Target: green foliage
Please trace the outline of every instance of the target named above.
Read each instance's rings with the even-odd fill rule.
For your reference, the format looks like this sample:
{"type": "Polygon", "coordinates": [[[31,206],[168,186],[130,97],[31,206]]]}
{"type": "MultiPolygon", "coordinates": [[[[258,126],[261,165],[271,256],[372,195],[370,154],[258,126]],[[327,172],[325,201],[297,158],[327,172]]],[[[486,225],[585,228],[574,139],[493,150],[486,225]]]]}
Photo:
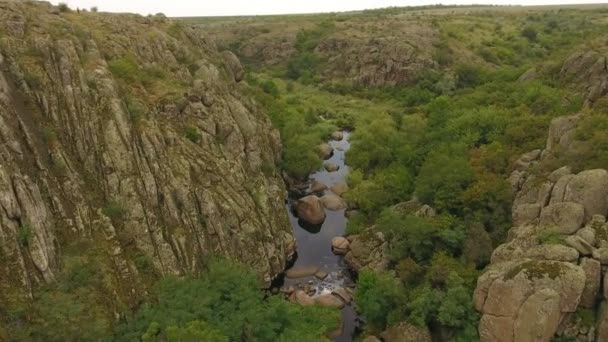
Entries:
{"type": "Polygon", "coordinates": [[[391,274],[381,274],[365,271],[360,274],[358,280],[358,287],[355,298],[358,307],[363,315],[371,326],[377,329],[382,329],[388,324],[397,322],[404,317],[399,308],[403,306],[405,298],[401,289],[401,286],[391,274]]]}
{"type": "Polygon", "coordinates": [[[106,216],[111,219],[113,223],[120,223],[126,218],[127,211],[123,204],[117,201],[111,201],[102,209],[102,213],[106,216]]]}
{"type": "Polygon", "coordinates": [[[265,80],[261,85],[262,89],[265,93],[270,95],[276,98],[280,96],[280,93],[276,83],[271,80],[265,80]]]}
{"type": "Polygon", "coordinates": [[[60,12],[64,13],[66,12],[70,12],[71,10],[66,3],[65,3],[62,2],[57,5],[60,12]]]}
{"type": "Polygon", "coordinates": [[[19,228],[17,239],[20,246],[23,247],[29,247],[30,244],[33,238],[33,233],[31,225],[27,224],[22,224],[19,228]]]}
{"type": "MultiPolygon", "coordinates": [[[[201,321],[194,321],[187,323],[185,327],[168,326],[167,330],[167,342],[196,342],[200,341],[217,342],[228,342],[228,339],[222,332],[206,323],[201,321]]],[[[147,339],[143,338],[141,339],[145,341],[147,339]]]]}
{"type": "Polygon", "coordinates": [[[430,205],[440,210],[446,210],[452,213],[458,214],[461,210],[462,206],[462,195],[466,189],[474,181],[473,173],[468,161],[464,156],[461,148],[458,147],[432,153],[422,166],[416,181],[416,193],[421,201],[430,205]]]}
{"type": "Polygon", "coordinates": [[[555,231],[550,229],[549,229],[542,231],[539,235],[539,239],[542,244],[565,244],[565,240],[563,236],[555,231]]]}
{"type": "Polygon", "coordinates": [[[108,67],[114,76],[115,77],[125,82],[129,85],[140,85],[144,87],[151,87],[155,81],[164,80],[167,78],[164,70],[156,66],[141,67],[137,59],[134,55],[127,55],[125,56],[108,62],[108,67]]]}
{"type": "Polygon", "coordinates": [[[202,137],[202,135],[198,129],[199,128],[197,128],[193,126],[186,126],[184,130],[184,135],[187,139],[196,144],[197,144],[201,141],[202,137]]]}
{"type": "Polygon", "coordinates": [[[527,39],[532,42],[535,42],[537,39],[537,35],[538,35],[537,31],[533,27],[527,26],[521,32],[521,36],[527,39]]]}
{"type": "Polygon", "coordinates": [[[376,228],[386,234],[386,236],[391,242],[389,246],[389,257],[394,261],[402,260],[407,258],[411,258],[418,262],[422,262],[430,260],[432,255],[437,251],[443,250],[451,252],[457,252],[460,248],[464,239],[464,228],[458,220],[448,216],[443,216],[431,219],[427,219],[414,216],[407,216],[403,217],[399,214],[395,213],[393,209],[385,209],[376,221],[376,228]]]}
{"type": "Polygon", "coordinates": [[[191,278],[182,279],[172,278],[163,279],[158,283],[151,302],[141,308],[134,318],[119,328],[116,335],[118,341],[128,341],[142,337],[149,339],[153,338],[170,340],[195,339],[205,336],[212,341],[238,340],[285,341],[295,338],[305,341],[321,339],[329,331],[338,325],[339,311],[318,307],[303,307],[291,304],[279,298],[273,297],[264,300],[257,277],[251,270],[239,265],[216,261],[210,264],[204,278],[199,279],[191,278]]]}
{"type": "Polygon", "coordinates": [[[603,111],[596,110],[583,116],[578,123],[576,133],[576,138],[586,143],[577,151],[575,155],[564,155],[565,162],[573,165],[577,165],[579,169],[608,168],[608,137],[605,133],[608,128],[608,111],[603,111]]]}
{"type": "Polygon", "coordinates": [[[458,88],[467,88],[474,87],[478,86],[484,82],[484,71],[480,67],[472,65],[461,65],[456,67],[456,77],[457,81],[456,84],[458,88]]]}

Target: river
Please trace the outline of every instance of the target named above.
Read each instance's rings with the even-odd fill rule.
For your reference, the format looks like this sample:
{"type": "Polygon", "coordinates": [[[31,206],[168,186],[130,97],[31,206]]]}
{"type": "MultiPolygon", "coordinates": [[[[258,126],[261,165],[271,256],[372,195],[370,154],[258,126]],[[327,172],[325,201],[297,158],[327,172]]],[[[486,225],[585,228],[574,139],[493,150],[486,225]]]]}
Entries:
{"type": "MultiPolygon", "coordinates": [[[[342,256],[335,255],[331,249],[331,241],[333,237],[345,235],[347,220],[344,209],[336,211],[325,210],[327,217],[320,227],[311,227],[298,220],[292,210],[293,203],[298,200],[298,195],[292,192],[287,205],[289,218],[297,243],[297,258],[292,268],[312,266],[317,266],[329,275],[325,279],[321,280],[314,276],[295,279],[286,278],[283,286],[301,286],[305,284],[315,289],[315,296],[330,293],[335,289],[341,287],[354,289],[354,282],[342,256]]],[[[325,161],[339,165],[338,171],[330,172],[322,169],[310,175],[310,181],[316,180],[330,187],[337,184],[346,183],[349,169],[345,162],[345,153],[350,148],[349,137],[349,132],[343,130],[343,137],[341,141],[332,140],[328,142],[333,147],[333,155],[325,161]]],[[[340,335],[333,339],[338,342],[353,342],[357,329],[358,317],[352,305],[346,305],[342,310],[343,329],[340,335]]],[[[315,193],[319,196],[330,194],[331,190],[327,189],[322,193],[315,193]]]]}

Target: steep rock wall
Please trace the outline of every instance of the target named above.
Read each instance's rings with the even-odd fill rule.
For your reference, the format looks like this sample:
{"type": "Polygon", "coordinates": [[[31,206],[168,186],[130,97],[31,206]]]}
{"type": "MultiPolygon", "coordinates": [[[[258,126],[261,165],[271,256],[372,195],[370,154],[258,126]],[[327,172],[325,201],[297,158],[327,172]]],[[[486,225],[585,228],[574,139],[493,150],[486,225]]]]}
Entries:
{"type": "Polygon", "coordinates": [[[509,178],[515,194],[513,205],[513,227],[509,232],[508,241],[496,248],[492,255],[491,264],[478,281],[474,296],[475,307],[482,315],[479,327],[481,341],[550,341],[556,336],[577,341],[602,341],[608,338],[608,325],[605,302],[608,298],[606,271],[608,260],[608,171],[603,169],[587,170],[574,174],[568,165],[560,167],[546,175],[539,171],[553,165],[560,155],[573,154],[582,142],[576,140],[575,132],[580,115],[556,118],[552,121],[545,150],[532,151],[523,155],[515,164],[515,169],[509,178]],[[584,316],[599,317],[596,321],[582,320],[584,316]]]}
{"type": "Polygon", "coordinates": [[[295,245],[284,207],[286,192],[282,181],[275,168],[281,149],[279,136],[263,113],[239,91],[243,70],[237,58],[229,52],[221,53],[201,34],[164,18],[92,13],[62,13],[49,4],[30,2],[0,2],[0,303],[16,296],[30,296],[36,287],[53,281],[62,268],[62,256],[81,241],[100,250],[106,264],[113,274],[117,297],[134,303],[146,289],[135,259],[147,258],[158,274],[193,274],[204,269],[206,261],[215,256],[221,256],[251,264],[267,283],[281,271],[294,252],[295,245]]]}

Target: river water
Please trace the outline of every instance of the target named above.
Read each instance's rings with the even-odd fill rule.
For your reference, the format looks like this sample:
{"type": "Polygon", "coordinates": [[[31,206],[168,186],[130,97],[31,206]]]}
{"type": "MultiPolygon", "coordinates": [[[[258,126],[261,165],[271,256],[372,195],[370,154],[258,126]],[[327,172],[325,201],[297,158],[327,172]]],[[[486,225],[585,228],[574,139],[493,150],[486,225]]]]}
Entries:
{"type": "MultiPolygon", "coordinates": [[[[293,203],[298,199],[298,195],[291,193],[287,207],[290,221],[297,243],[297,257],[293,267],[317,266],[328,274],[327,278],[320,280],[313,276],[299,279],[285,279],[284,286],[295,286],[305,284],[316,289],[316,295],[330,293],[333,289],[341,287],[354,289],[354,282],[342,256],[334,255],[331,249],[331,241],[335,236],[344,236],[347,222],[344,210],[335,211],[325,210],[327,217],[321,226],[312,227],[298,220],[292,210],[293,203]]],[[[325,161],[339,165],[339,171],[329,172],[322,169],[310,175],[310,180],[316,180],[330,187],[335,184],[346,183],[349,169],[345,162],[345,153],[350,148],[349,137],[349,132],[343,131],[343,140],[337,141],[333,140],[328,142],[333,147],[333,155],[325,161]]],[[[341,335],[335,338],[334,341],[341,342],[353,342],[357,327],[358,318],[352,305],[346,305],[342,310],[342,317],[343,327],[341,335]]],[[[331,190],[327,189],[322,193],[316,195],[330,194],[331,190]]]]}

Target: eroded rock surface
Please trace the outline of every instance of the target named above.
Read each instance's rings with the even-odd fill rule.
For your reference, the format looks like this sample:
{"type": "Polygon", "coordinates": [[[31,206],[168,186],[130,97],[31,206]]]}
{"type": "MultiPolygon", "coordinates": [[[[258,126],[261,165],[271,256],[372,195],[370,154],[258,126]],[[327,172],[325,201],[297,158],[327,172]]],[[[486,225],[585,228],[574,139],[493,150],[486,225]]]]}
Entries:
{"type": "MultiPolygon", "coordinates": [[[[600,341],[608,336],[601,331],[606,330],[602,318],[598,319],[597,333],[575,321],[578,312],[583,309],[594,310],[599,307],[601,299],[600,289],[607,287],[602,265],[608,264],[608,225],[605,218],[608,213],[608,172],[602,169],[582,171],[574,175],[569,165],[559,168],[545,176],[530,171],[533,166],[543,166],[555,160],[555,155],[576,151],[577,142],[574,134],[579,116],[555,118],[551,125],[545,151],[536,150],[525,154],[515,163],[515,169],[509,179],[515,193],[512,212],[514,226],[509,232],[507,242],[496,248],[492,255],[491,264],[478,281],[474,296],[475,308],[483,314],[479,327],[481,341],[551,341],[556,335],[581,340],[600,341]]],[[[602,317],[602,308],[596,315],[602,317]]]]}
{"type": "Polygon", "coordinates": [[[205,262],[214,256],[222,256],[252,265],[267,283],[285,268],[286,262],[294,252],[294,241],[284,208],[285,188],[279,175],[262,173],[262,165],[276,165],[281,151],[280,139],[267,118],[249,99],[241,95],[237,84],[245,75],[235,54],[219,52],[205,36],[165,18],[93,13],[50,14],[50,4],[29,2],[0,2],[0,213],[0,295],[30,296],[34,288],[53,281],[61,269],[62,259],[71,244],[88,243],[101,248],[100,261],[112,272],[114,300],[134,304],[147,292],[135,258],[147,258],[159,274],[192,274],[203,270],[205,262]],[[48,35],[60,29],[61,36],[48,35]]]}

